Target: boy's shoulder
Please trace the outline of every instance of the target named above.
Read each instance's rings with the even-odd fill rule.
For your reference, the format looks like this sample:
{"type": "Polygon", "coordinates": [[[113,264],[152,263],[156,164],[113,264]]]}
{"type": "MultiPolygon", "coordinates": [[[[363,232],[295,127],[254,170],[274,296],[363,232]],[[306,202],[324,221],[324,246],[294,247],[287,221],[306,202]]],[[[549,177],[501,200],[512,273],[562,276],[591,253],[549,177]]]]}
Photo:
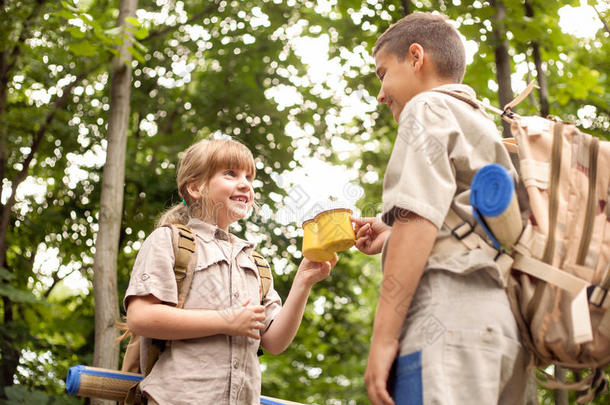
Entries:
{"type": "Polygon", "coordinates": [[[456,105],[460,107],[466,107],[469,105],[468,101],[463,100],[476,99],[476,92],[469,86],[464,84],[452,83],[450,84],[446,84],[417,94],[408,104],[413,103],[428,103],[432,105],[437,105],[441,106],[450,105],[456,105]],[[461,99],[451,94],[454,94],[461,97],[461,99]]]}
{"type": "Polygon", "coordinates": [[[415,118],[419,122],[423,120],[422,125],[428,125],[445,127],[450,126],[456,126],[468,131],[478,128],[488,131],[494,131],[495,125],[492,118],[483,110],[478,105],[475,91],[468,85],[455,83],[443,85],[420,93],[415,96],[404,106],[399,123],[407,123],[415,118]]]}

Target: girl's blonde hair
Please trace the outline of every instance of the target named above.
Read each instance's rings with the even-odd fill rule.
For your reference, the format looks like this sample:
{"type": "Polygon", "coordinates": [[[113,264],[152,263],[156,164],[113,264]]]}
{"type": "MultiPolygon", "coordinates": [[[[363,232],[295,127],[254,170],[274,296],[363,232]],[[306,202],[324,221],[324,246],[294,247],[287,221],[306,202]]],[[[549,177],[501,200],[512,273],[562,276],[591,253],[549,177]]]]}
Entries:
{"type": "Polygon", "coordinates": [[[256,174],[254,159],[250,150],[243,144],[232,139],[201,140],[185,150],[180,161],[177,173],[177,183],[179,196],[185,201],[186,206],[182,201],[169,209],[162,214],[156,225],[157,227],[172,224],[187,224],[191,217],[203,218],[206,209],[212,208],[205,202],[206,189],[211,178],[218,170],[230,168],[244,170],[254,178],[256,174]],[[186,186],[195,182],[204,196],[203,202],[191,199],[186,186]]]}

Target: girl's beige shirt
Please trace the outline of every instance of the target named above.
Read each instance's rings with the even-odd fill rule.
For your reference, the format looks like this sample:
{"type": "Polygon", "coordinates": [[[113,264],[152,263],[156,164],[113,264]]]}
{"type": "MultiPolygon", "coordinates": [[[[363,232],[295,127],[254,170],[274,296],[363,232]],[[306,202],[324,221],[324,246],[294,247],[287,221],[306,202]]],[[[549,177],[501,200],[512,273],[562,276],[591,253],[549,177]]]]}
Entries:
{"type": "MultiPolygon", "coordinates": [[[[257,353],[260,340],[240,336],[216,335],[202,338],[183,340],[174,340],[160,356],[152,371],[141,383],[142,390],[161,405],[200,404],[260,404],[261,373],[257,353]]],[[[193,218],[188,224],[196,234],[197,263],[191,287],[185,301],[184,309],[207,309],[221,311],[240,306],[249,299],[251,304],[261,302],[259,273],[251,255],[254,245],[227,233],[216,227],[193,218]]],[[[177,289],[173,271],[174,259],[170,228],[160,227],[152,232],[144,242],[136,259],[124,300],[125,309],[133,296],[145,296],[151,294],[168,305],[177,305],[177,289]]],[[[265,308],[265,332],[281,308],[281,298],[272,286],[261,303],[265,308]]],[[[144,338],[141,347],[141,360],[145,359],[151,339],[144,338]]]]}

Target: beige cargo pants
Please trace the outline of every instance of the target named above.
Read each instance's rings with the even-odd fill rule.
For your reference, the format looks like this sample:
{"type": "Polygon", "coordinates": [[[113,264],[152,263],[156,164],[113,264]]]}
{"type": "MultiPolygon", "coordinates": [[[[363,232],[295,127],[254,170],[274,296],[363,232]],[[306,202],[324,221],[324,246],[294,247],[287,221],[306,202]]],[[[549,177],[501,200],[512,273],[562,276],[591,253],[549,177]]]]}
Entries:
{"type": "Polygon", "coordinates": [[[397,404],[488,405],[492,404],[511,405],[524,404],[528,376],[526,372],[528,357],[519,340],[518,330],[504,290],[485,270],[478,270],[467,275],[457,274],[442,270],[428,270],[421,279],[401,332],[399,357],[395,365],[392,390],[397,404]]]}

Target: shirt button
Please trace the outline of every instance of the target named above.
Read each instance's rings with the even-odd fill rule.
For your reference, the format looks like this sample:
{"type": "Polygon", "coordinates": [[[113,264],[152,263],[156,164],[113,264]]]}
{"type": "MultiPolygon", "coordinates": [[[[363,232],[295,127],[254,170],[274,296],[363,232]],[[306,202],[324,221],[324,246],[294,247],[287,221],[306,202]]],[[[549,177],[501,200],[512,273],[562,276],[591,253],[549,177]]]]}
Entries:
{"type": "Polygon", "coordinates": [[[235,360],[234,359],[233,364],[234,369],[237,369],[239,367],[238,362],[239,361],[235,360]]]}
{"type": "Polygon", "coordinates": [[[143,281],[147,281],[145,280],[149,279],[150,276],[147,274],[145,273],[141,275],[141,280],[143,281]]]}
{"type": "Polygon", "coordinates": [[[235,299],[238,299],[239,297],[239,292],[236,292],[233,294],[235,299]]]}

